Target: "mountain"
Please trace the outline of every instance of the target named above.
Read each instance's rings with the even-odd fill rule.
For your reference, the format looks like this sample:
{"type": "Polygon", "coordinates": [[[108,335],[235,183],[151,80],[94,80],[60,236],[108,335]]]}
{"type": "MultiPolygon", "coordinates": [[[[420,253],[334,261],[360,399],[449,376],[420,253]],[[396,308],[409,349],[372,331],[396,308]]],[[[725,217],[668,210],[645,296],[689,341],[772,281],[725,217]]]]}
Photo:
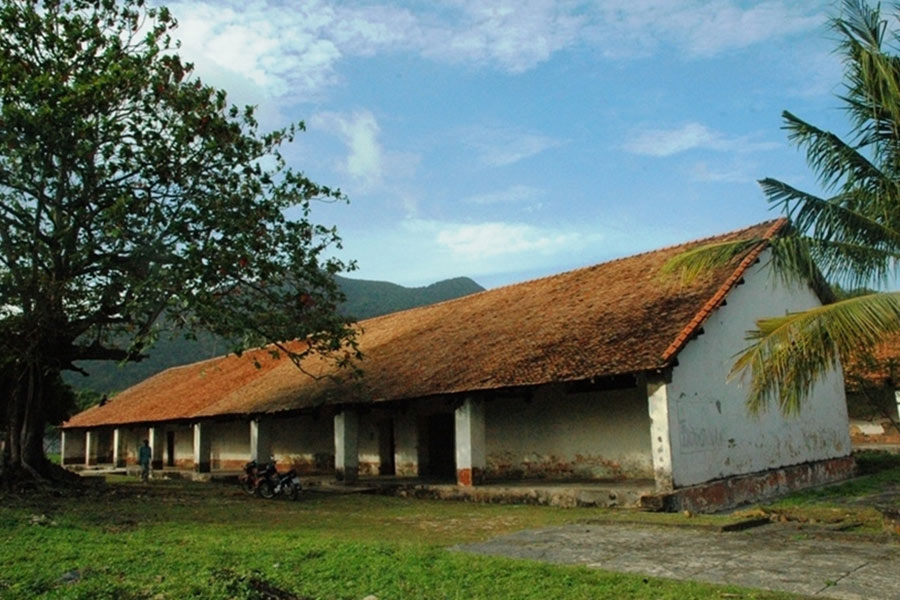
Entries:
{"type": "Polygon", "coordinates": [[[389,313],[460,297],[485,290],[471,278],[463,277],[445,280],[424,287],[408,288],[389,282],[353,279],[336,277],[347,299],[339,308],[342,313],[360,320],[389,313]]]}
{"type": "MultiPolygon", "coordinates": [[[[78,365],[90,374],[88,378],[78,373],[64,372],[64,380],[77,390],[90,390],[99,394],[120,391],[169,367],[190,363],[224,354],[228,349],[225,343],[214,335],[204,332],[198,332],[195,339],[161,337],[150,351],[150,357],[142,361],[121,366],[108,361],[85,361],[78,365]]],[[[446,280],[422,287],[408,288],[390,282],[365,280],[337,277],[338,282],[346,297],[346,301],[339,306],[340,312],[359,320],[464,296],[484,290],[481,286],[471,279],[463,277],[446,280]]]]}

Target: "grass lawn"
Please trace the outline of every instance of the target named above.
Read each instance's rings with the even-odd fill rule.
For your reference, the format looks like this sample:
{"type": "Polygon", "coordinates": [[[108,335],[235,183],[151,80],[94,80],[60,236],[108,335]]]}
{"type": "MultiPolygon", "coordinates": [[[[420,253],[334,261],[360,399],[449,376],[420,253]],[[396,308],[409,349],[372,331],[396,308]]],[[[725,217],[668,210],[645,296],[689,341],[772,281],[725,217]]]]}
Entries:
{"type": "MultiPolygon", "coordinates": [[[[165,598],[322,598],[361,599],[372,594],[381,600],[407,598],[491,598],[778,599],[790,595],[612,573],[579,567],[567,567],[449,552],[446,548],[458,543],[485,539],[511,531],[588,520],[632,520],[641,522],[710,525],[733,520],[729,516],[694,517],[603,510],[469,504],[365,495],[308,494],[298,502],[251,498],[231,486],[173,481],[153,481],[143,486],[135,478],[111,477],[108,484],[79,495],[0,496],[0,598],[96,598],[161,600],[165,598]]],[[[795,518],[807,511],[834,508],[834,494],[821,498],[808,494],[762,508],[767,511],[794,511],[795,518]]],[[[900,465],[890,464],[856,485],[856,492],[879,490],[900,481],[900,465]]],[[[857,508],[841,505],[845,514],[857,508]]]]}
{"type": "Polygon", "coordinates": [[[799,492],[759,508],[773,518],[843,529],[852,534],[875,535],[886,533],[883,511],[888,510],[900,511],[900,455],[881,452],[864,452],[856,454],[858,477],[848,482],[799,492]]]}

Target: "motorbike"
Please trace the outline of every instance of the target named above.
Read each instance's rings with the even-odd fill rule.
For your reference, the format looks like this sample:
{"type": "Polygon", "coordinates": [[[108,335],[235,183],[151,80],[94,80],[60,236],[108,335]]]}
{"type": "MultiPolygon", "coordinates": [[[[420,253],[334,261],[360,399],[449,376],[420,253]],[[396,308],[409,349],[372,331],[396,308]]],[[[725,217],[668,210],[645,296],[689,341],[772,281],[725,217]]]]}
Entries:
{"type": "Polygon", "coordinates": [[[258,485],[261,478],[261,472],[265,470],[266,465],[259,465],[255,460],[251,460],[244,465],[242,474],[238,477],[239,484],[242,490],[251,495],[256,495],[258,485]]]}
{"type": "Polygon", "coordinates": [[[297,500],[301,492],[301,483],[296,471],[292,469],[284,473],[279,473],[276,468],[274,457],[270,462],[261,469],[258,473],[259,480],[256,486],[256,493],[260,496],[268,499],[283,493],[287,495],[293,500],[297,500]]]}

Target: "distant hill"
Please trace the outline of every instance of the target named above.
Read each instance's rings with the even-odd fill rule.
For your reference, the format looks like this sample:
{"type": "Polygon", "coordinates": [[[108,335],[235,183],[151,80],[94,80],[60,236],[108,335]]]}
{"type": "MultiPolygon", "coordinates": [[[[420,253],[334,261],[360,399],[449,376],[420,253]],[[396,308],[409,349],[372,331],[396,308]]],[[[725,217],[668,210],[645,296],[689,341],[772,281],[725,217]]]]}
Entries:
{"type": "Polygon", "coordinates": [[[389,282],[353,279],[337,277],[338,282],[348,299],[338,308],[342,313],[361,320],[367,318],[460,297],[485,290],[471,278],[463,277],[445,280],[423,287],[409,288],[389,282]]]}
{"type": "MultiPolygon", "coordinates": [[[[223,354],[229,349],[221,339],[209,333],[199,332],[194,340],[161,338],[151,350],[149,359],[119,367],[113,362],[88,361],[78,364],[89,373],[89,377],[70,372],[64,373],[64,379],[76,389],[91,390],[100,393],[112,393],[129,387],[169,367],[191,363],[223,354]]],[[[446,280],[422,287],[408,288],[389,282],[361,280],[339,277],[338,281],[347,299],[339,308],[340,312],[359,320],[464,296],[484,290],[481,286],[471,279],[463,277],[446,280]]]]}

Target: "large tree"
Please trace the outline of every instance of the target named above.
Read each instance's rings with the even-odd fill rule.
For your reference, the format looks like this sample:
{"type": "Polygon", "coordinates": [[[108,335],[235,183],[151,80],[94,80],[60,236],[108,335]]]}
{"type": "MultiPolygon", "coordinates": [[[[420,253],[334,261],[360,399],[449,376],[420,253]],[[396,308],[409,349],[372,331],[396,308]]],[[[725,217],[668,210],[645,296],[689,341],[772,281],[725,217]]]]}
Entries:
{"type": "Polygon", "coordinates": [[[318,185],[287,166],[279,150],[302,126],[261,134],[252,109],[229,106],[225,92],[202,83],[178,56],[172,36],[176,23],[167,9],[146,7],[143,0],[2,0],[0,7],[0,379],[0,414],[5,424],[4,474],[45,475],[50,471],[41,449],[45,422],[61,417],[71,399],[60,382],[60,373],[83,360],[136,360],[151,346],[161,322],[190,331],[200,327],[229,339],[235,349],[298,338],[308,342],[294,360],[309,352],[327,353],[343,364],[356,357],[352,326],[334,312],[341,298],[332,276],[348,266],[329,255],[340,242],[335,231],[309,221],[312,200],[344,200],[339,191],[318,185]]]}
{"type": "MultiPolygon", "coordinates": [[[[891,275],[896,275],[900,249],[900,58],[894,49],[900,40],[898,32],[889,28],[878,7],[872,7],[865,0],[844,0],[840,15],[832,19],[845,69],[844,92],[840,97],[852,128],[846,139],[810,124],[787,111],[782,114],[789,139],[805,151],[808,163],[817,176],[825,195],[804,192],[776,179],[766,178],[759,182],[769,202],[789,217],[790,225],[782,236],[771,241],[773,267],[784,277],[813,281],[823,294],[828,294],[821,276],[854,289],[861,286],[883,287],[891,275]]],[[[862,349],[871,348],[900,329],[900,292],[864,294],[834,302],[809,311],[761,320],[750,334],[751,345],[738,357],[733,372],[750,374],[749,408],[761,411],[774,399],[784,413],[795,413],[807,397],[816,381],[839,360],[847,361],[862,349]]],[[[734,256],[742,249],[733,245],[719,245],[681,257],[669,266],[690,276],[734,256]]]]}

